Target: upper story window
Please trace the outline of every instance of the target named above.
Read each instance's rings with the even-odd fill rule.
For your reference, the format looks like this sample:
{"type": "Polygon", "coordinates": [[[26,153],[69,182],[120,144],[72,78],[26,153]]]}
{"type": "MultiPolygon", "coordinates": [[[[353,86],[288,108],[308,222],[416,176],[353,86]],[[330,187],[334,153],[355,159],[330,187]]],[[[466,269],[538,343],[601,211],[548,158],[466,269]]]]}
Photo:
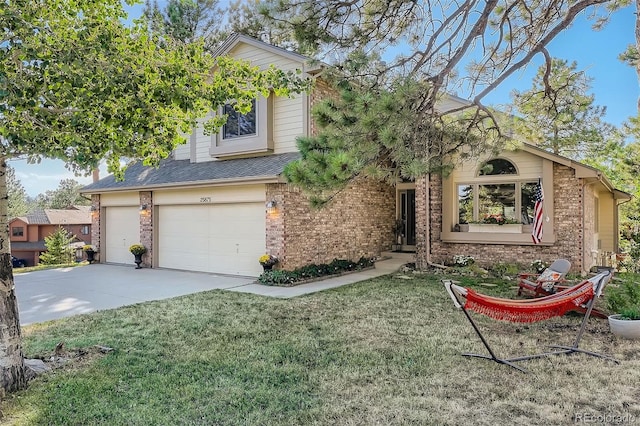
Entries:
{"type": "Polygon", "coordinates": [[[245,114],[240,113],[235,110],[233,104],[225,104],[222,112],[228,116],[227,120],[222,130],[223,139],[230,139],[248,136],[253,136],[257,134],[256,100],[253,100],[251,111],[245,114]]]}
{"type": "Polygon", "coordinates": [[[82,225],[81,228],[81,234],[84,235],[88,235],[90,230],[90,229],[89,225],[82,225]]]}
{"type": "Polygon", "coordinates": [[[251,110],[245,114],[240,113],[235,110],[232,103],[226,104],[219,112],[227,115],[227,121],[217,134],[213,135],[210,148],[210,155],[214,157],[225,157],[252,154],[262,154],[273,150],[273,95],[267,98],[261,97],[253,101],[251,110]]]}
{"type": "Polygon", "coordinates": [[[24,236],[24,227],[12,227],[12,236],[16,237],[20,237],[24,236]]]}

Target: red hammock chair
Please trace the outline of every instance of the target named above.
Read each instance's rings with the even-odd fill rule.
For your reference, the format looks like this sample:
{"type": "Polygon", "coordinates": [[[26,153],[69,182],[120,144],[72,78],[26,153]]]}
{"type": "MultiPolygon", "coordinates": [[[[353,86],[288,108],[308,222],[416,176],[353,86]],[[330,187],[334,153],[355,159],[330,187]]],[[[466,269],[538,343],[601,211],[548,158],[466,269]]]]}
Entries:
{"type": "Polygon", "coordinates": [[[456,307],[461,308],[491,356],[466,353],[462,355],[484,358],[508,365],[521,371],[526,372],[522,368],[513,364],[513,362],[553,355],[579,352],[612,360],[617,363],[615,359],[608,356],[584,350],[577,348],[592,310],[596,298],[600,296],[604,287],[611,276],[611,272],[606,271],[565,290],[542,298],[523,300],[516,300],[494,297],[478,293],[473,290],[455,285],[451,280],[442,280],[456,307]],[[572,347],[555,345],[551,347],[562,350],[515,358],[503,359],[496,357],[467,310],[472,310],[498,320],[524,323],[535,322],[562,315],[588,302],[587,309],[580,329],[572,347]],[[458,295],[466,300],[464,305],[459,301],[458,295]]]}

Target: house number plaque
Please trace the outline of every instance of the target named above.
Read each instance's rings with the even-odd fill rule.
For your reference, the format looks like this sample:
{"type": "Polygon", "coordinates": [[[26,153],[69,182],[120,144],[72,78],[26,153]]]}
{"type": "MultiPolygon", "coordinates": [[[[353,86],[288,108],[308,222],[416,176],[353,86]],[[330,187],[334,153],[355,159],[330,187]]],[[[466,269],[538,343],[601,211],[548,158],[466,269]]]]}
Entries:
{"type": "Polygon", "coordinates": [[[200,203],[211,203],[211,197],[201,197],[200,199],[200,203]]]}

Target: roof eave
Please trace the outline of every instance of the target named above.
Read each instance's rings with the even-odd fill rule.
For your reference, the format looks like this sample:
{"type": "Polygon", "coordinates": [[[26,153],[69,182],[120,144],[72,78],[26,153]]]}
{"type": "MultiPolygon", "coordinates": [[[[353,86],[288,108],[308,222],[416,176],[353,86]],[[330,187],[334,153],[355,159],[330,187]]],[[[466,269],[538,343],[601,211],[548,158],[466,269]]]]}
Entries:
{"type": "Polygon", "coordinates": [[[190,188],[196,188],[206,186],[226,186],[250,184],[282,183],[282,178],[279,176],[258,176],[254,177],[231,178],[197,181],[188,181],[167,183],[163,184],[141,185],[134,185],[125,187],[109,188],[97,188],[79,192],[82,194],[97,194],[111,192],[124,192],[140,190],[157,190],[161,189],[190,188]]]}

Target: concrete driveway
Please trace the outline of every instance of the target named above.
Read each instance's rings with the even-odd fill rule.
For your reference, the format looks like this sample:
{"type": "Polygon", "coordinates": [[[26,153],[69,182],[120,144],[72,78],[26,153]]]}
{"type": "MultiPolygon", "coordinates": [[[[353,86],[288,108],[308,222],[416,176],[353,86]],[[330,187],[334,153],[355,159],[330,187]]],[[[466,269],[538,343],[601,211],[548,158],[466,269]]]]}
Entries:
{"type": "Polygon", "coordinates": [[[210,274],[157,269],[136,269],[132,266],[95,264],[81,267],[56,269],[16,274],[15,279],[21,325],[45,321],[148,301],[165,299],[198,292],[216,289],[230,289],[245,286],[255,281],[255,278],[234,277],[210,274]]]}

